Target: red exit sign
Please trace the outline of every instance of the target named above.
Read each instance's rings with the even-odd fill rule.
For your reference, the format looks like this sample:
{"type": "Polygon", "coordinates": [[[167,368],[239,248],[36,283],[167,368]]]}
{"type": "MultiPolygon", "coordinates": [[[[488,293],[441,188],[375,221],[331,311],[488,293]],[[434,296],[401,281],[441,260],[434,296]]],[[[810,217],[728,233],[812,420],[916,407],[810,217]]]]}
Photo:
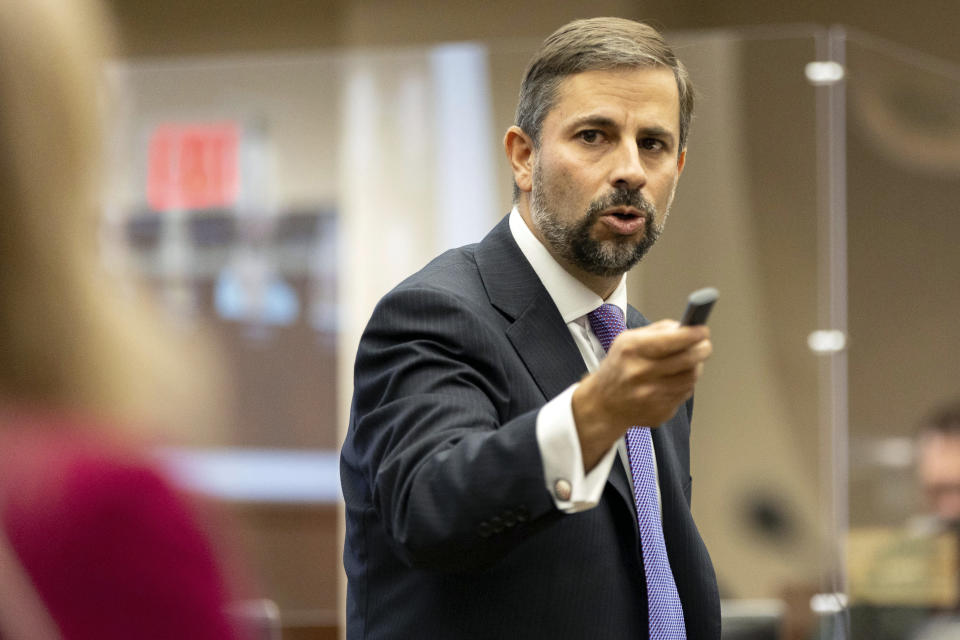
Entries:
{"type": "Polygon", "coordinates": [[[157,126],[150,138],[148,149],[147,200],[153,210],[223,208],[232,206],[236,203],[239,186],[239,156],[240,126],[233,121],[203,124],[164,124],[157,126]]]}

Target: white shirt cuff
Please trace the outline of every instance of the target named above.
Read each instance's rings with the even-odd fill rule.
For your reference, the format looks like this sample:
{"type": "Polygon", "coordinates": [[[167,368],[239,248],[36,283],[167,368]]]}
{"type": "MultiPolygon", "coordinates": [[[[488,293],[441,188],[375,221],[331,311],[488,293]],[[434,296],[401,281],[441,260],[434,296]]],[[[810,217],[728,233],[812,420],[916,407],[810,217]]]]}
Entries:
{"type": "Polygon", "coordinates": [[[582,455],[572,409],[572,395],[578,385],[574,384],[542,407],[537,416],[536,435],[543,465],[546,488],[553,498],[558,509],[567,513],[574,513],[595,507],[599,502],[616,454],[616,445],[612,446],[596,466],[588,474],[584,473],[582,455]]]}

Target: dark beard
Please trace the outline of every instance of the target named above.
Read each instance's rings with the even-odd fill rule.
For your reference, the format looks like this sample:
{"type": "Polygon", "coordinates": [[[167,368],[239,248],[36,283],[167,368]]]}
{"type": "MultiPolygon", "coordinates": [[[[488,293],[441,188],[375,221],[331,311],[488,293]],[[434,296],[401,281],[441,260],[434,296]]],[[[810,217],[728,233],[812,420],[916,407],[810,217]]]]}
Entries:
{"type": "Polygon", "coordinates": [[[656,210],[653,204],[645,200],[638,190],[618,189],[602,199],[591,202],[583,219],[571,226],[561,225],[544,208],[544,195],[541,181],[535,181],[532,197],[532,210],[534,221],[544,238],[558,254],[586,272],[603,277],[618,276],[628,271],[639,262],[660,237],[660,231],[654,223],[656,210]],[[626,238],[601,241],[592,238],[590,233],[603,211],[615,206],[627,206],[639,210],[645,221],[643,237],[638,241],[626,238]]]}

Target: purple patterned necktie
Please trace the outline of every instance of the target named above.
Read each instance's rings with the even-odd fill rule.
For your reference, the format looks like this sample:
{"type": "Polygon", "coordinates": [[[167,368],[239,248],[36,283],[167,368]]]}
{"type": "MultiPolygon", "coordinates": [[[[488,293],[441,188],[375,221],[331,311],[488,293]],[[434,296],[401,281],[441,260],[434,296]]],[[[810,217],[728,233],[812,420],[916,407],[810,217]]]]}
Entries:
{"type": "MultiPolygon", "coordinates": [[[[626,439],[634,491],[634,496],[641,538],[641,544],[647,587],[649,619],[649,639],[654,640],[686,640],[686,634],[682,608],[666,550],[657,492],[651,435],[649,427],[634,427],[627,430],[626,439]]],[[[604,304],[587,315],[592,329],[606,352],[616,336],[626,329],[623,313],[618,306],[604,304]]]]}

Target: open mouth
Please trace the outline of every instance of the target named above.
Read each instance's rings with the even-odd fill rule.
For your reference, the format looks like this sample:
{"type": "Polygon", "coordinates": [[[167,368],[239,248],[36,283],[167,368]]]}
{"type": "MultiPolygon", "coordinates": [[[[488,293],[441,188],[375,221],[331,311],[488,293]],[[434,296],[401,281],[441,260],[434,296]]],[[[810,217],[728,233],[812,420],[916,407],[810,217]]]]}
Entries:
{"type": "Polygon", "coordinates": [[[622,205],[609,208],[602,213],[614,216],[621,219],[632,219],[643,216],[643,212],[635,207],[622,205]]]}
{"type": "Polygon", "coordinates": [[[611,230],[620,235],[632,235],[640,231],[645,227],[647,220],[646,216],[634,209],[629,208],[610,210],[604,213],[601,218],[611,230]]]}

